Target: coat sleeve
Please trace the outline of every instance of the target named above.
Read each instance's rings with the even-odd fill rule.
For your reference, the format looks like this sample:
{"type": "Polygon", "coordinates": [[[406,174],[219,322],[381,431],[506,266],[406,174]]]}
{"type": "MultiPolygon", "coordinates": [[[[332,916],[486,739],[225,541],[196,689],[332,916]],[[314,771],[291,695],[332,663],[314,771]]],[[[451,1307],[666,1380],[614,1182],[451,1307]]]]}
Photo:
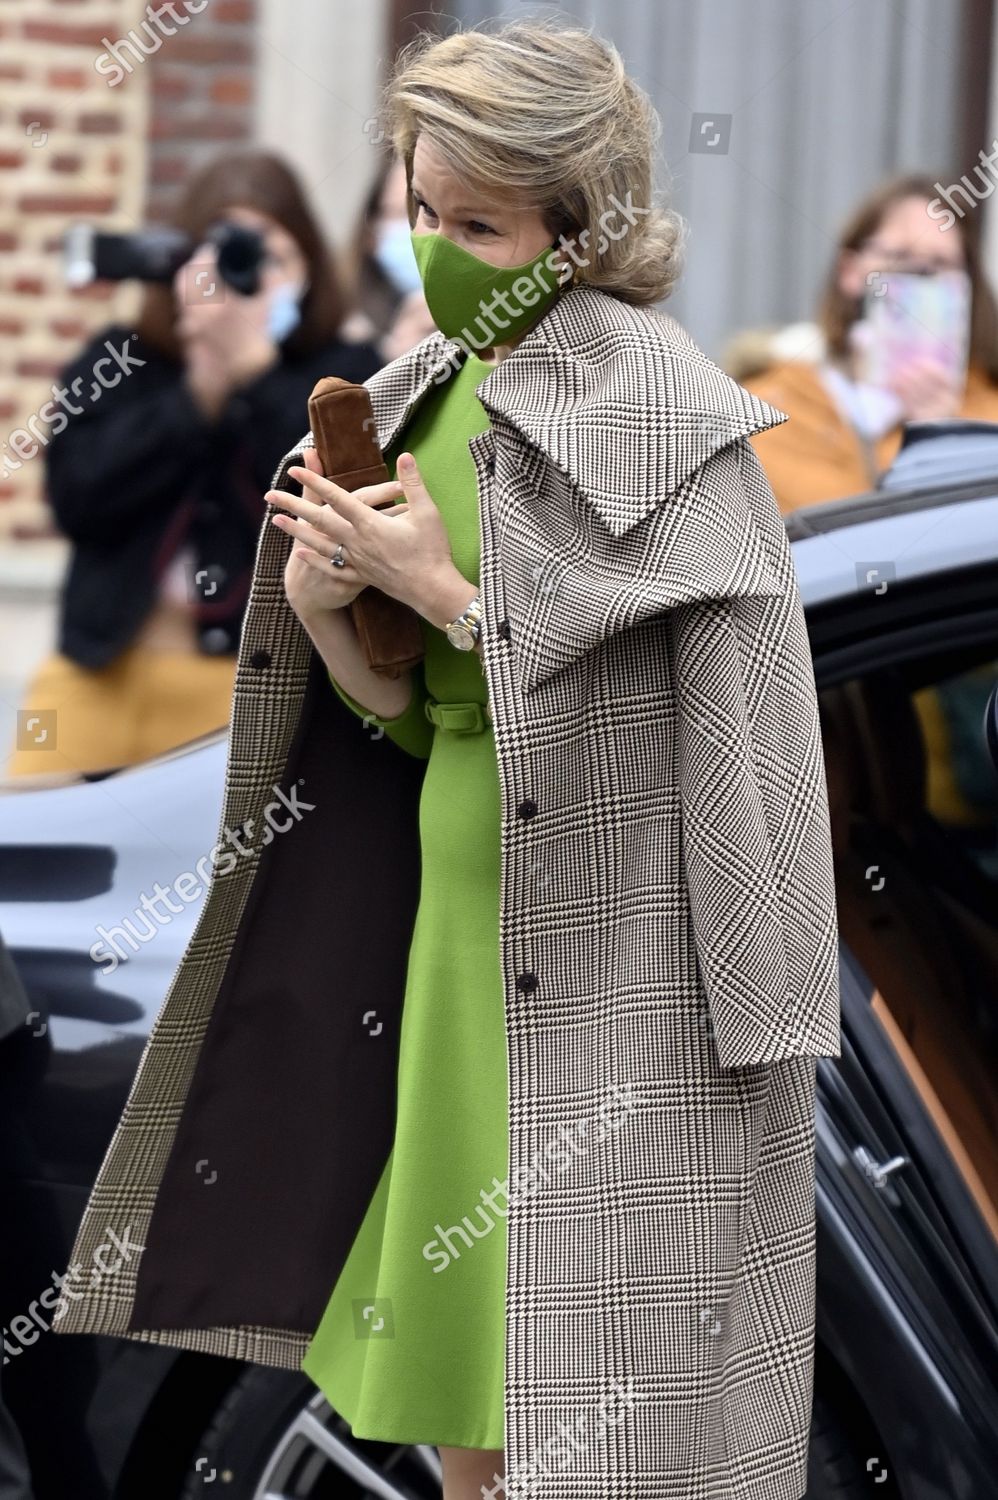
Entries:
{"type": "Polygon", "coordinates": [[[428,759],[433,743],[434,728],[425,715],[427,693],[422,663],[418,663],[412,674],[413,690],[409,705],[401,714],[388,718],[381,718],[349,695],[329,672],[329,680],[336,693],[349,708],[368,723],[382,730],[398,746],[418,759],[428,759]]]}
{"type": "Polygon", "coordinates": [[[799,1055],[840,1056],[837,928],[831,838],[816,689],[802,605],[785,528],[754,448],[744,439],[707,461],[702,480],[719,488],[740,483],[771,570],[783,585],[780,594],[723,594],[679,605],[665,615],[670,670],[674,687],[684,862],[697,952],[721,1067],[748,1065],[799,1055]]]}

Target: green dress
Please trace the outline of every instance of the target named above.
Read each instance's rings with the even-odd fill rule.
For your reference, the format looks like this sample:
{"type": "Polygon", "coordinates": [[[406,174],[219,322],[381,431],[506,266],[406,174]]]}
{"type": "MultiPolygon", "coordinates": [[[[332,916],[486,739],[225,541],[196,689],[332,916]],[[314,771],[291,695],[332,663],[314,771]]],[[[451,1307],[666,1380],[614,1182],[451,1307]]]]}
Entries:
{"type": "MultiPolygon", "coordinates": [[[[400,1039],[396,1128],[393,1150],[301,1366],[359,1438],[489,1449],[504,1448],[504,1376],[508,1130],[508,1072],[499,944],[500,796],[494,736],[482,710],[489,699],[479,654],[455,650],[441,630],[422,619],[426,658],[413,672],[414,694],[406,711],[388,721],[373,715],[330,679],[340,698],[409,753],[427,759],[419,810],[421,865],[420,899],[410,948],[400,1039]],[[433,724],[424,713],[428,695],[437,702],[473,705],[450,718],[457,728],[433,724]]],[[[490,425],[476,391],[492,368],[473,355],[421,403],[405,432],[385,455],[392,473],[398,452],[413,451],[426,485],[447,526],[454,564],[472,585],[479,582],[479,523],[476,473],[467,440],[490,425]]]]}

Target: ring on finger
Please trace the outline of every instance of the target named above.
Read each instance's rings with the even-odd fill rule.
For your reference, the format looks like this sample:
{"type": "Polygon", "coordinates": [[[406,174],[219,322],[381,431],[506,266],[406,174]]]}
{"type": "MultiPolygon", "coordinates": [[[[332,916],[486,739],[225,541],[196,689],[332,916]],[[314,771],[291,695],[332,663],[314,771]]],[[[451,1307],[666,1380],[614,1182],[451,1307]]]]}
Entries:
{"type": "Polygon", "coordinates": [[[340,568],[346,566],[346,559],[344,555],[344,546],[341,542],[337,547],[336,551],[330,560],[333,567],[340,568]]]}

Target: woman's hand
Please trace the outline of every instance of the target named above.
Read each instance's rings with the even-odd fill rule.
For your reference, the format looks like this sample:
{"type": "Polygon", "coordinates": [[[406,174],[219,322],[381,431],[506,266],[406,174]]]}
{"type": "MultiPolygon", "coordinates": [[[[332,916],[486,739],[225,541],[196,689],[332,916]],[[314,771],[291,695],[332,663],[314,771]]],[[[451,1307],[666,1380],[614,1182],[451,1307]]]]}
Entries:
{"type": "MultiPolygon", "coordinates": [[[[367,585],[346,560],[343,567],[334,567],[329,559],[336,548],[330,546],[324,534],[316,532],[316,548],[299,539],[293,546],[287,560],[284,577],[285,592],[289,602],[300,619],[311,618],[325,611],[340,609],[351,603],[367,585]]],[[[321,473],[320,461],[314,448],[305,451],[305,463],[309,470],[317,474],[321,473]]],[[[265,498],[275,500],[282,492],[270,491],[265,498]]],[[[283,522],[288,519],[282,515],[271,519],[283,522]]]]}
{"type": "Polygon", "coordinates": [[[951,372],[942,364],[930,358],[913,359],[904,369],[896,372],[893,388],[903,404],[905,420],[939,420],[956,416],[961,404],[962,392],[953,385],[951,372]]]}
{"type": "Polygon", "coordinates": [[[342,570],[345,583],[360,580],[407,604],[434,624],[453,617],[452,600],[456,597],[455,582],[459,582],[466,604],[474,592],[460,576],[452,561],[449,538],[443,518],[423,484],[413,457],[403,453],[398,460],[399,479],[350,493],[316,473],[317,464],[288,470],[290,476],[301,482],[306,492],[300,499],[281,491],[269,491],[265,499],[292,512],[293,516],[276,516],[271,519],[326,561],[312,564],[333,573],[328,560],[342,542],[347,564],[342,570]],[[371,503],[395,498],[401,502],[383,511],[374,509],[371,503]]]}

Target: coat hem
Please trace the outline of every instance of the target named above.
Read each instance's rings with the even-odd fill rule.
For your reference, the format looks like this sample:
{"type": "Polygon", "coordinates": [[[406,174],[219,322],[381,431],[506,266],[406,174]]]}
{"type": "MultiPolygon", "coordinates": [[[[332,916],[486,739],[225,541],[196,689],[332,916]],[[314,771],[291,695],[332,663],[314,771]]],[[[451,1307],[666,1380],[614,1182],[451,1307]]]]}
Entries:
{"type": "Polygon", "coordinates": [[[248,1326],[195,1329],[133,1330],[108,1328],[106,1319],[101,1320],[101,1327],[91,1326],[99,1322],[96,1317],[78,1316],[71,1325],[61,1322],[52,1324],[54,1331],[67,1334],[96,1334],[202,1353],[282,1369],[299,1370],[311,1337],[304,1333],[297,1339],[286,1332],[248,1326]]]}

